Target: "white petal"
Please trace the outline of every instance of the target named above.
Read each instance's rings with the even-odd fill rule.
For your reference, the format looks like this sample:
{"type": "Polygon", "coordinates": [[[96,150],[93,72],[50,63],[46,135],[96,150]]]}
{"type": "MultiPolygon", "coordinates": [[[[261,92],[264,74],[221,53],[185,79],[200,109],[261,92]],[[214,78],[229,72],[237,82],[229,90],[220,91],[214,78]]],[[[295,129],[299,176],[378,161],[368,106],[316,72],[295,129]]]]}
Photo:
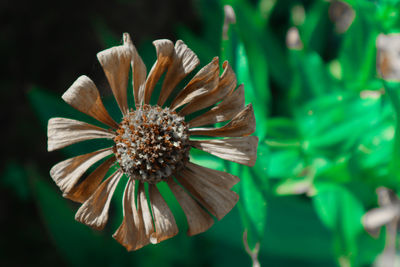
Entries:
{"type": "Polygon", "coordinates": [[[154,46],[156,47],[157,55],[157,60],[150,71],[146,83],[144,91],[144,103],[149,105],[151,96],[155,86],[161,76],[170,65],[172,62],[174,51],[174,44],[169,40],[163,39],[161,40],[157,40],[153,42],[154,46]]]}
{"type": "Polygon", "coordinates": [[[257,157],[257,153],[258,137],[254,136],[246,136],[248,137],[235,138],[219,140],[191,140],[189,144],[196,148],[197,148],[223,159],[231,161],[249,166],[254,166],[257,157]]]}
{"type": "Polygon", "coordinates": [[[62,99],[67,103],[76,109],[88,115],[109,126],[114,128],[118,128],[118,124],[112,119],[106,110],[102,102],[97,88],[91,79],[86,76],[80,76],[67,91],[63,94],[62,99]]]}
{"type": "Polygon", "coordinates": [[[75,120],[71,119],[63,118],[51,118],[48,123],[48,129],[47,133],[48,137],[48,151],[53,151],[76,143],[87,140],[103,138],[111,139],[115,137],[115,134],[112,132],[90,124],[75,120]]]}
{"type": "Polygon", "coordinates": [[[189,130],[189,135],[203,135],[212,136],[231,137],[235,137],[246,136],[252,134],[255,130],[256,125],[255,120],[254,111],[252,105],[253,104],[249,104],[240,112],[227,124],[219,128],[193,128],[189,130]]]}
{"type": "Polygon", "coordinates": [[[218,105],[214,107],[210,110],[195,118],[188,122],[188,126],[189,128],[213,124],[230,120],[239,112],[243,109],[245,103],[244,90],[243,84],[237,89],[233,92],[227,97],[218,105]]]}
{"type": "Polygon", "coordinates": [[[129,71],[132,55],[130,47],[126,44],[114,47],[102,51],[97,54],[97,58],[102,66],[111,88],[115,98],[123,114],[126,114],[129,108],[127,101],[127,86],[129,75],[129,71]]]}
{"type": "Polygon", "coordinates": [[[173,215],[167,204],[163,198],[155,185],[149,184],[149,190],[150,200],[152,211],[154,218],[156,232],[152,234],[150,241],[154,244],[170,238],[174,236],[178,233],[178,229],[173,215]]]}
{"type": "Polygon", "coordinates": [[[195,53],[190,49],[187,46],[182,40],[178,40],[175,45],[175,51],[173,57],[173,62],[169,67],[163,82],[163,84],[160,95],[157,105],[162,106],[168,98],[173,90],[184,77],[188,74],[199,64],[199,60],[195,53]]]}
{"type": "Polygon", "coordinates": [[[120,179],[122,175],[122,171],[118,170],[111,176],[101,184],[90,198],[80,207],[75,216],[76,220],[94,228],[99,230],[103,229],[108,219],[108,212],[112,196],[120,179]]]}
{"type": "Polygon", "coordinates": [[[93,152],[75,157],[60,162],[51,168],[50,173],[51,176],[63,193],[68,193],[75,185],[78,181],[81,176],[94,164],[108,155],[112,154],[112,148],[106,148],[93,152]]]}
{"type": "Polygon", "coordinates": [[[175,183],[171,177],[167,181],[170,188],[183,210],[185,214],[188,224],[188,230],[187,234],[190,236],[198,234],[203,232],[207,230],[212,226],[214,222],[211,216],[207,213],[197,204],[195,200],[190,197],[179,185],[175,183]]]}

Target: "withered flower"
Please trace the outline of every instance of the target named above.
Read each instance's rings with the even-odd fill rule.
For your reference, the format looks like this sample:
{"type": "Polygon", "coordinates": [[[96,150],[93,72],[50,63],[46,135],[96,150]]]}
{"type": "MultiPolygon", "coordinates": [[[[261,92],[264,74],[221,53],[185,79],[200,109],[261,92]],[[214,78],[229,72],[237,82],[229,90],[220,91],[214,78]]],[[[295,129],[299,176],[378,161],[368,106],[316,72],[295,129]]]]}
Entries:
{"type": "Polygon", "coordinates": [[[177,41],[175,47],[170,40],[158,40],[154,42],[158,58],[147,76],[144,64],[128,34],[124,34],[122,45],[102,51],[97,56],[107,78],[118,105],[123,115],[122,122],[118,124],[110,117],[103,104],[94,82],[86,76],[79,77],[62,97],[71,106],[110,127],[106,129],[75,120],[64,118],[51,118],[48,124],[48,151],[53,151],[81,141],[100,138],[113,139],[114,145],[110,147],[62,161],[51,168],[50,175],[63,193],[63,196],[77,202],[83,203],[76,214],[75,219],[96,229],[103,229],[108,219],[108,212],[112,196],[123,174],[128,177],[123,199],[124,217],[122,223],[113,236],[119,242],[129,250],[136,250],[150,243],[157,243],[177,235],[178,229],[173,215],[157,188],[156,183],[166,182],[185,213],[188,224],[188,235],[194,235],[206,231],[215,222],[209,213],[219,219],[223,218],[237,203],[238,195],[230,189],[240,180],[236,176],[197,165],[189,161],[189,151],[192,146],[221,158],[249,166],[255,165],[258,138],[250,135],[255,131],[255,120],[252,104],[244,106],[244,89],[242,85],[237,88],[237,81],[234,73],[228,63],[224,61],[222,74],[220,77],[218,58],[214,58],[209,64],[202,68],[176,96],[169,107],[163,107],[178,83],[200,63],[197,57],[182,41],[177,41]],[[128,108],[127,87],[130,68],[132,69],[133,92],[136,110],[128,108]],[[153,89],[165,71],[165,74],[157,104],[150,105],[153,89]],[[104,160],[93,172],[83,179],[83,175],[93,164],[104,160]],[[206,110],[203,114],[196,116],[189,121],[185,121],[185,116],[201,110],[206,110]],[[203,128],[198,127],[227,121],[226,125],[216,128],[209,127],[203,128]],[[119,167],[115,172],[103,181],[109,169],[115,164],[119,167]],[[215,139],[191,140],[191,136],[211,136],[215,139]],[[231,137],[225,139],[219,137],[231,137]]]}

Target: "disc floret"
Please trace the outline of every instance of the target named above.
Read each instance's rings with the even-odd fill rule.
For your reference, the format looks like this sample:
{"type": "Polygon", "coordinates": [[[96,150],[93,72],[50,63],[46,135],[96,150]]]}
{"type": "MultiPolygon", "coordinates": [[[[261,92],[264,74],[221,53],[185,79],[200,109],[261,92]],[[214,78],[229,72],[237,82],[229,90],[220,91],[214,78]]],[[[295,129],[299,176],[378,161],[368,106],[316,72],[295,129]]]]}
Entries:
{"type": "Polygon", "coordinates": [[[125,115],[117,131],[117,135],[114,139],[115,144],[114,148],[114,152],[119,163],[122,169],[129,178],[150,183],[156,183],[168,177],[174,172],[182,168],[189,158],[188,130],[183,117],[168,108],[163,109],[158,106],[145,105],[136,110],[132,110],[125,115]]]}

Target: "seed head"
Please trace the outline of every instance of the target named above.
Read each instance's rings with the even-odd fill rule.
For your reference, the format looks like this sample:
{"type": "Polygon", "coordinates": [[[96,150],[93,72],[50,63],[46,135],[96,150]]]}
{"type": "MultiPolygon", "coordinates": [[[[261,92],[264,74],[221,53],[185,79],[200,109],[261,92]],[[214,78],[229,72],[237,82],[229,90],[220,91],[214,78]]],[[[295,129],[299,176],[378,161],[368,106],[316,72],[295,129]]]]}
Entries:
{"type": "Polygon", "coordinates": [[[132,110],[124,117],[117,131],[117,135],[114,139],[115,144],[114,148],[114,152],[121,167],[128,177],[137,180],[150,183],[156,183],[168,177],[174,172],[182,168],[189,158],[188,130],[183,118],[167,108],[162,109],[158,106],[143,105],[140,109],[134,111],[132,110]]]}

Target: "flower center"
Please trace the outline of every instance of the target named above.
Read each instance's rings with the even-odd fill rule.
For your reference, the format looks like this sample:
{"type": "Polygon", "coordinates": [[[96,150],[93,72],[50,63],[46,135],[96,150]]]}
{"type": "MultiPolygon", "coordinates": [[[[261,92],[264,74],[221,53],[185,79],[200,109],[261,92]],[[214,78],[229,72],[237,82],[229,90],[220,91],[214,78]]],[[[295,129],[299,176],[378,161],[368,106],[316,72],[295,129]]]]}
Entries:
{"type": "Polygon", "coordinates": [[[137,180],[150,183],[157,183],[167,178],[174,172],[182,168],[189,158],[188,130],[183,118],[175,112],[168,109],[155,106],[144,105],[138,110],[132,111],[125,115],[117,131],[117,135],[114,139],[115,144],[114,148],[114,152],[119,163],[122,169],[128,177],[137,180]]]}

